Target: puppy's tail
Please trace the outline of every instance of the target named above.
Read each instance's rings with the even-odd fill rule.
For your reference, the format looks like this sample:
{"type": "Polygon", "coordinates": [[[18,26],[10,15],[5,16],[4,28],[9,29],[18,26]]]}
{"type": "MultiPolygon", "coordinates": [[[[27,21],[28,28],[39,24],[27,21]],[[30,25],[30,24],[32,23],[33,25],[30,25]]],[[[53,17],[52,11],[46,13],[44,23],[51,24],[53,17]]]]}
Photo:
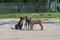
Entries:
{"type": "Polygon", "coordinates": [[[15,29],[16,28],[10,27],[11,29],[15,29]]]}
{"type": "Polygon", "coordinates": [[[50,20],[47,18],[43,18],[45,19],[41,19],[42,21],[46,20],[50,20]]]}

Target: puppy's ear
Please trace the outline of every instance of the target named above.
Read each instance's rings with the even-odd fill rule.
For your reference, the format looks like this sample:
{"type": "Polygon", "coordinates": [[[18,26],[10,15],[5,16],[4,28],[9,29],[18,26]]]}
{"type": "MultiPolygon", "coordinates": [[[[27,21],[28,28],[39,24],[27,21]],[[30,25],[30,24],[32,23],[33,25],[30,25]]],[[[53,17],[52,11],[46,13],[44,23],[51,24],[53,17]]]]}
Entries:
{"type": "Polygon", "coordinates": [[[27,19],[27,16],[26,17],[27,19]]]}
{"type": "Polygon", "coordinates": [[[30,15],[29,18],[32,18],[30,15]]]}
{"type": "Polygon", "coordinates": [[[27,18],[27,16],[24,17],[27,18]]]}
{"type": "Polygon", "coordinates": [[[19,18],[22,19],[22,17],[19,18]]]}

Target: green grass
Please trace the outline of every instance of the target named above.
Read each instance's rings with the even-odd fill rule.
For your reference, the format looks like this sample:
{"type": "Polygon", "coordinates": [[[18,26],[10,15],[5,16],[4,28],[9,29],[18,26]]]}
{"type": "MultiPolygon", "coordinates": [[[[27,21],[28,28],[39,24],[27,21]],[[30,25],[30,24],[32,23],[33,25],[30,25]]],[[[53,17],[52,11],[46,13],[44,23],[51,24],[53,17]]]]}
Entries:
{"type": "Polygon", "coordinates": [[[34,18],[60,18],[60,13],[58,12],[55,13],[55,12],[51,13],[7,13],[9,14],[5,13],[6,14],[0,14],[0,18],[19,18],[21,16],[32,16],[34,18]]]}

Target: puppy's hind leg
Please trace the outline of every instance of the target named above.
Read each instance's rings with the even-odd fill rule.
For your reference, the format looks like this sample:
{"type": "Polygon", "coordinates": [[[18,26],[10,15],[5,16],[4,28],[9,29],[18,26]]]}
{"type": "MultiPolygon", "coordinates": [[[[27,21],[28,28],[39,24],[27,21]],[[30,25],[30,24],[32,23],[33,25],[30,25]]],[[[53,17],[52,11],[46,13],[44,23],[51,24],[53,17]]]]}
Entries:
{"type": "Polygon", "coordinates": [[[30,30],[33,30],[33,24],[30,25],[30,30]]]}
{"type": "Polygon", "coordinates": [[[18,26],[20,30],[22,30],[22,26],[24,25],[20,25],[18,26]]]}
{"type": "Polygon", "coordinates": [[[15,25],[15,29],[18,29],[18,27],[19,26],[15,25]]]}
{"type": "Polygon", "coordinates": [[[43,26],[42,23],[38,24],[42,27],[41,28],[40,30],[43,30],[43,26]]]}

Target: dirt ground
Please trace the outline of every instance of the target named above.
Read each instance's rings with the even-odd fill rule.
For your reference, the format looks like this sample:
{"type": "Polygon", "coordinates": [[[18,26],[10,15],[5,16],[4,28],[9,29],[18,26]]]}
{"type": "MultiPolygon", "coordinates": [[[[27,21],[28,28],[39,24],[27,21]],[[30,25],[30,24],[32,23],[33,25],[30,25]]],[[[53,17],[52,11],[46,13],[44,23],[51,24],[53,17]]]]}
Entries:
{"type": "MultiPolygon", "coordinates": [[[[33,29],[34,28],[35,29],[31,30],[21,30],[11,29],[12,26],[14,29],[14,26],[17,22],[19,19],[13,19],[15,20],[11,19],[0,19],[0,40],[60,40],[60,19],[55,19],[43,20],[43,22],[44,30],[40,30],[39,31],[40,27],[38,24],[34,25],[33,29]]],[[[23,28],[24,28],[24,27],[23,26],[23,28]]]]}

